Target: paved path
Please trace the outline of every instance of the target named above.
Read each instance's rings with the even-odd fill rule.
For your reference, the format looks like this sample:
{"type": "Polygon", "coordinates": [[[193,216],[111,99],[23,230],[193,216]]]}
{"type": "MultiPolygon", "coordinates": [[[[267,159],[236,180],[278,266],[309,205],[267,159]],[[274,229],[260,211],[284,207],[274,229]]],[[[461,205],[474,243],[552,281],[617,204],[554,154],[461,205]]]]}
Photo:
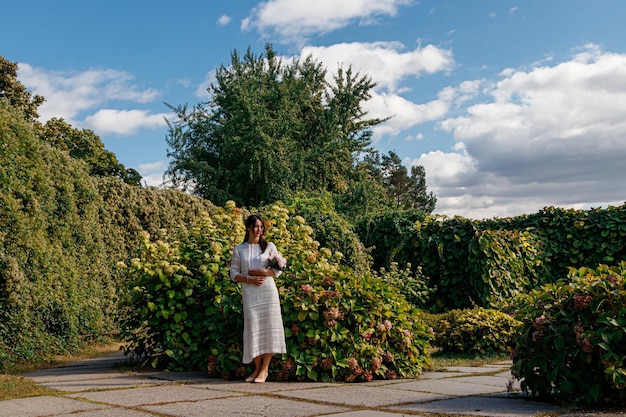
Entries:
{"type": "Polygon", "coordinates": [[[269,382],[258,384],[208,378],[205,373],[131,372],[114,371],[114,365],[125,359],[120,353],[71,364],[24,375],[37,383],[61,391],[60,395],[0,401],[0,417],[157,417],[236,416],[309,417],[318,416],[341,417],[456,416],[461,415],[513,417],[566,415],[561,407],[524,399],[517,385],[512,384],[507,363],[479,367],[451,367],[445,372],[428,372],[416,379],[405,379],[352,384],[324,383],[269,382]]]}

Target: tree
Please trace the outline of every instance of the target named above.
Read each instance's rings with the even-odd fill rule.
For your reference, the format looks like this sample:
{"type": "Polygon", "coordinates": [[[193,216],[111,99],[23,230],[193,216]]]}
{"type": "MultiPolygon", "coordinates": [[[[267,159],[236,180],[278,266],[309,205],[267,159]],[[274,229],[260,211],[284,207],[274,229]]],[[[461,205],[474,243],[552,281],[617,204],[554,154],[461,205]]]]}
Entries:
{"type": "Polygon", "coordinates": [[[85,161],[89,166],[89,171],[90,175],[99,177],[108,176],[120,178],[125,182],[132,185],[141,185],[141,176],[137,171],[131,168],[127,168],[117,160],[116,155],[105,149],[103,144],[100,139],[93,131],[86,129],[76,129],[62,119],[52,118],[45,124],[41,130],[41,139],[56,148],[66,152],[73,158],[85,161]]]}
{"type": "Polygon", "coordinates": [[[258,205],[279,200],[286,200],[297,191],[328,191],[335,194],[347,193],[354,185],[355,172],[362,157],[376,153],[371,147],[371,128],[385,119],[368,119],[360,104],[369,99],[371,90],[376,84],[368,77],[340,68],[329,83],[323,66],[311,57],[284,64],[270,45],[266,44],[264,54],[254,55],[249,48],[244,57],[233,51],[229,67],[221,66],[216,73],[216,83],[208,89],[211,99],[190,109],[186,106],[171,107],[176,113],[179,119],[170,123],[167,137],[168,155],[171,159],[167,172],[174,184],[221,205],[231,199],[240,205],[258,205]]]}
{"type": "Polygon", "coordinates": [[[18,65],[5,59],[4,57],[0,56],[0,99],[6,99],[13,108],[18,109],[23,112],[26,118],[31,121],[35,121],[39,116],[36,109],[44,102],[44,97],[37,95],[33,96],[31,92],[27,91],[24,85],[17,80],[17,75],[18,65]]]}
{"type": "Polygon", "coordinates": [[[436,198],[432,192],[428,193],[425,180],[425,169],[421,166],[412,166],[410,177],[407,169],[402,163],[400,158],[394,151],[390,151],[388,155],[383,155],[381,164],[382,182],[390,197],[395,201],[397,205],[405,209],[421,209],[430,214],[434,210],[436,202],[436,198]]]}
{"type": "Polygon", "coordinates": [[[415,165],[411,167],[411,186],[408,191],[408,208],[422,208],[425,212],[430,213],[434,211],[437,199],[434,193],[432,192],[427,193],[426,176],[424,167],[420,165],[415,165]]]}

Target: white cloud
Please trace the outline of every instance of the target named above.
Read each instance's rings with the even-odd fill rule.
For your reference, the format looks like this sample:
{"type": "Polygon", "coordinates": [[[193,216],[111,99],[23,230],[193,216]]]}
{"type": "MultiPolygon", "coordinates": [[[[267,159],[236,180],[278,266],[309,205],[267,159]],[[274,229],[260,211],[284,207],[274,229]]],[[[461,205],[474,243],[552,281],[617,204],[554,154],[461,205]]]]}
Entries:
{"type": "Polygon", "coordinates": [[[162,161],[158,161],[154,162],[141,164],[138,165],[137,170],[140,174],[148,174],[156,172],[164,172],[167,167],[166,163],[162,161]]]}
{"type": "Polygon", "coordinates": [[[301,58],[311,55],[323,62],[332,73],[340,66],[346,68],[350,66],[356,71],[370,76],[378,84],[378,88],[385,89],[394,92],[402,81],[410,77],[418,78],[424,75],[439,72],[450,71],[455,64],[451,50],[444,49],[431,45],[404,52],[404,44],[397,42],[383,42],[365,43],[354,42],[336,44],[329,46],[308,46],[303,48],[301,52],[301,58]]]}
{"type": "Polygon", "coordinates": [[[129,73],[112,69],[92,70],[81,72],[68,72],[48,71],[33,67],[25,63],[19,63],[18,77],[23,84],[35,94],[45,97],[46,101],[38,110],[41,120],[45,122],[53,117],[61,117],[74,124],[76,118],[81,112],[98,107],[109,100],[123,100],[141,103],[148,103],[160,96],[157,90],[150,88],[142,90],[132,84],[133,78],[129,73]]]}
{"type": "Polygon", "coordinates": [[[378,85],[372,92],[372,98],[363,105],[370,118],[386,118],[392,116],[390,120],[374,128],[374,139],[378,140],[382,135],[396,135],[405,130],[418,124],[443,118],[446,114],[451,104],[470,94],[470,86],[476,87],[470,83],[465,83],[456,90],[450,89],[442,90],[437,99],[423,104],[417,104],[408,100],[402,96],[403,82],[410,78],[418,78],[428,74],[450,71],[454,65],[452,51],[431,45],[406,51],[404,45],[398,42],[384,42],[364,43],[354,42],[337,44],[325,47],[306,46],[301,50],[300,58],[304,59],[310,55],[324,64],[329,71],[329,75],[336,73],[337,67],[351,67],[354,71],[371,77],[378,85]]]}
{"type": "Polygon", "coordinates": [[[82,125],[100,135],[112,134],[123,135],[128,135],[136,133],[140,129],[147,128],[152,129],[166,127],[165,118],[172,119],[176,116],[170,113],[150,114],[150,112],[145,110],[127,110],[103,109],[90,116],[86,117],[82,125]]]}
{"type": "Polygon", "coordinates": [[[147,175],[142,175],[142,184],[149,187],[161,187],[164,183],[163,173],[155,173],[147,175]]]}
{"type": "Polygon", "coordinates": [[[217,22],[218,25],[221,26],[225,26],[229,24],[232,20],[231,16],[223,15],[221,16],[220,16],[217,22]]]}
{"type": "Polygon", "coordinates": [[[413,163],[425,166],[428,186],[438,197],[438,212],[452,213],[475,218],[514,215],[534,212],[546,206],[578,207],[585,208],[623,204],[626,199],[626,112],[626,54],[604,53],[592,44],[565,62],[549,66],[541,66],[525,71],[511,69],[502,72],[501,78],[480,102],[469,105],[461,116],[441,121],[441,128],[452,133],[457,141],[456,152],[431,152],[420,156],[413,163]]]}
{"type": "Polygon", "coordinates": [[[374,92],[371,99],[364,104],[363,108],[368,114],[368,118],[382,118],[392,116],[388,121],[372,128],[375,140],[384,135],[389,135],[394,136],[405,130],[419,124],[440,119],[446,115],[450,103],[440,99],[423,104],[416,104],[396,94],[379,94],[374,92]]]}
{"type": "Polygon", "coordinates": [[[304,39],[313,34],[323,34],[339,29],[356,22],[366,25],[375,23],[375,16],[395,16],[400,6],[412,4],[413,0],[318,0],[312,2],[308,0],[270,0],[260,4],[242,23],[242,29],[246,30],[254,28],[265,34],[272,33],[277,35],[284,42],[292,42],[304,39]]]}
{"type": "Polygon", "coordinates": [[[213,84],[217,83],[216,74],[216,70],[214,69],[210,71],[205,75],[205,80],[199,84],[195,92],[195,96],[199,98],[204,100],[210,98],[210,94],[208,92],[208,88],[213,84]]]}
{"type": "Polygon", "coordinates": [[[39,107],[40,120],[44,122],[53,117],[63,118],[73,126],[91,129],[98,135],[112,134],[125,135],[135,134],[139,129],[147,128],[151,129],[165,127],[164,117],[172,117],[169,113],[152,114],[146,110],[138,110],[102,109],[106,104],[114,100],[143,104],[152,102],[161,94],[153,88],[142,89],[133,84],[134,79],[132,75],[126,72],[111,69],[89,70],[82,72],[71,72],[48,71],[20,62],[18,78],[29,90],[44,97],[47,101],[39,107]],[[92,110],[96,113],[89,114],[92,110]]]}
{"type": "Polygon", "coordinates": [[[142,176],[142,182],[147,186],[161,187],[166,181],[164,177],[164,173],[167,167],[166,163],[162,161],[155,161],[157,162],[146,163],[138,165],[137,170],[142,176]]]}

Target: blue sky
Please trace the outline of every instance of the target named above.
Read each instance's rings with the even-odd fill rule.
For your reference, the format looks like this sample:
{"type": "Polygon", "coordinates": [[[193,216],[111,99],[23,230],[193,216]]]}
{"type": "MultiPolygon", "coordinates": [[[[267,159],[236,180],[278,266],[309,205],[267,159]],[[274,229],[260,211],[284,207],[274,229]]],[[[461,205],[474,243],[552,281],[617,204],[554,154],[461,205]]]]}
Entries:
{"type": "Polygon", "coordinates": [[[147,185],[161,185],[168,162],[165,117],[172,117],[164,103],[192,105],[207,99],[206,90],[217,67],[229,63],[232,50],[261,52],[268,41],[285,60],[313,55],[333,74],[341,64],[371,76],[379,84],[365,107],[371,117],[394,117],[375,129],[374,146],[382,153],[395,150],[407,166],[415,164],[425,166],[428,186],[438,197],[436,213],[477,218],[503,217],[535,212],[547,206],[583,209],[623,204],[626,200],[626,30],[626,2],[622,0],[314,0],[230,1],[96,0],[1,1],[0,55],[19,64],[18,78],[30,90],[48,100],[40,109],[41,120],[61,116],[75,127],[92,129],[124,165],[138,169],[147,185]]]}

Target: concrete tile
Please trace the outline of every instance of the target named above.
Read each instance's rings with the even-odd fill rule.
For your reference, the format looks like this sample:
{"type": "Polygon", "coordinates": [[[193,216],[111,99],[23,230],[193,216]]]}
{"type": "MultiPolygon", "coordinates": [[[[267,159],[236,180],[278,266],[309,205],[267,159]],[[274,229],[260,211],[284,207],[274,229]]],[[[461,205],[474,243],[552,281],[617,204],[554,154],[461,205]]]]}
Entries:
{"type": "Polygon", "coordinates": [[[117,408],[113,409],[109,408],[107,409],[97,410],[85,412],[77,413],[79,414],[74,413],[57,415],[55,413],[54,417],[148,417],[154,414],[147,414],[143,412],[132,410],[117,408]]]}
{"type": "Polygon", "coordinates": [[[393,389],[445,395],[454,396],[459,396],[478,395],[502,392],[507,392],[506,386],[500,387],[459,381],[460,378],[449,378],[447,379],[421,380],[397,384],[393,385],[393,389]]]}
{"type": "Polygon", "coordinates": [[[34,417],[64,414],[71,414],[83,411],[106,409],[106,406],[89,403],[61,397],[47,396],[2,401],[0,403],[0,417],[34,417]]]}
{"type": "Polygon", "coordinates": [[[428,379],[440,379],[453,377],[465,375],[467,373],[459,372],[450,372],[446,371],[444,372],[426,372],[419,376],[420,381],[421,380],[428,379]]]}
{"type": "Polygon", "coordinates": [[[465,383],[485,385],[492,386],[502,389],[507,390],[507,384],[510,379],[496,376],[473,376],[471,377],[463,377],[453,378],[449,380],[459,383],[465,383]]]}
{"type": "Polygon", "coordinates": [[[400,415],[396,413],[392,413],[380,411],[370,410],[359,410],[357,411],[352,411],[344,413],[334,414],[325,415],[324,417],[404,417],[404,415],[400,415]]]}
{"type": "Polygon", "coordinates": [[[446,367],[447,372],[456,372],[476,374],[477,373],[490,373],[495,371],[499,369],[499,367],[488,366],[474,367],[451,366],[446,367]]]}
{"type": "Polygon", "coordinates": [[[40,383],[40,385],[66,392],[79,392],[91,390],[118,389],[119,388],[129,388],[137,386],[149,386],[171,384],[171,382],[160,380],[150,379],[133,375],[113,374],[109,378],[75,381],[65,381],[40,383]]]}
{"type": "Polygon", "coordinates": [[[313,401],[346,405],[372,407],[377,407],[408,402],[419,401],[429,401],[446,398],[445,396],[437,394],[418,392],[413,392],[397,389],[391,389],[387,387],[370,387],[359,384],[345,384],[333,387],[297,391],[283,391],[276,394],[276,395],[313,401]]]}
{"type": "Polygon", "coordinates": [[[548,404],[530,401],[524,399],[509,397],[474,396],[444,400],[426,403],[407,404],[399,406],[390,407],[390,409],[402,411],[449,414],[476,415],[486,417],[530,417],[546,413],[558,413],[562,408],[548,404]]]}
{"type": "Polygon", "coordinates": [[[234,392],[255,393],[267,393],[278,392],[288,390],[301,390],[314,389],[322,387],[329,387],[343,384],[331,383],[307,382],[267,382],[259,384],[257,383],[247,383],[243,381],[236,381],[214,380],[208,383],[194,384],[189,386],[197,388],[234,392]]]}
{"type": "Polygon", "coordinates": [[[259,416],[276,417],[306,417],[324,415],[350,410],[336,406],[308,403],[264,396],[248,395],[236,399],[226,398],[194,402],[182,402],[173,404],[146,406],[141,407],[141,409],[174,417],[204,417],[208,416],[231,417],[259,416]]]}
{"type": "Polygon", "coordinates": [[[89,392],[74,394],[71,395],[72,398],[81,398],[101,403],[127,407],[134,407],[143,405],[190,401],[197,401],[225,397],[234,397],[244,394],[239,394],[220,391],[192,388],[188,386],[176,385],[124,389],[122,390],[112,390],[96,392],[89,392]]]}

